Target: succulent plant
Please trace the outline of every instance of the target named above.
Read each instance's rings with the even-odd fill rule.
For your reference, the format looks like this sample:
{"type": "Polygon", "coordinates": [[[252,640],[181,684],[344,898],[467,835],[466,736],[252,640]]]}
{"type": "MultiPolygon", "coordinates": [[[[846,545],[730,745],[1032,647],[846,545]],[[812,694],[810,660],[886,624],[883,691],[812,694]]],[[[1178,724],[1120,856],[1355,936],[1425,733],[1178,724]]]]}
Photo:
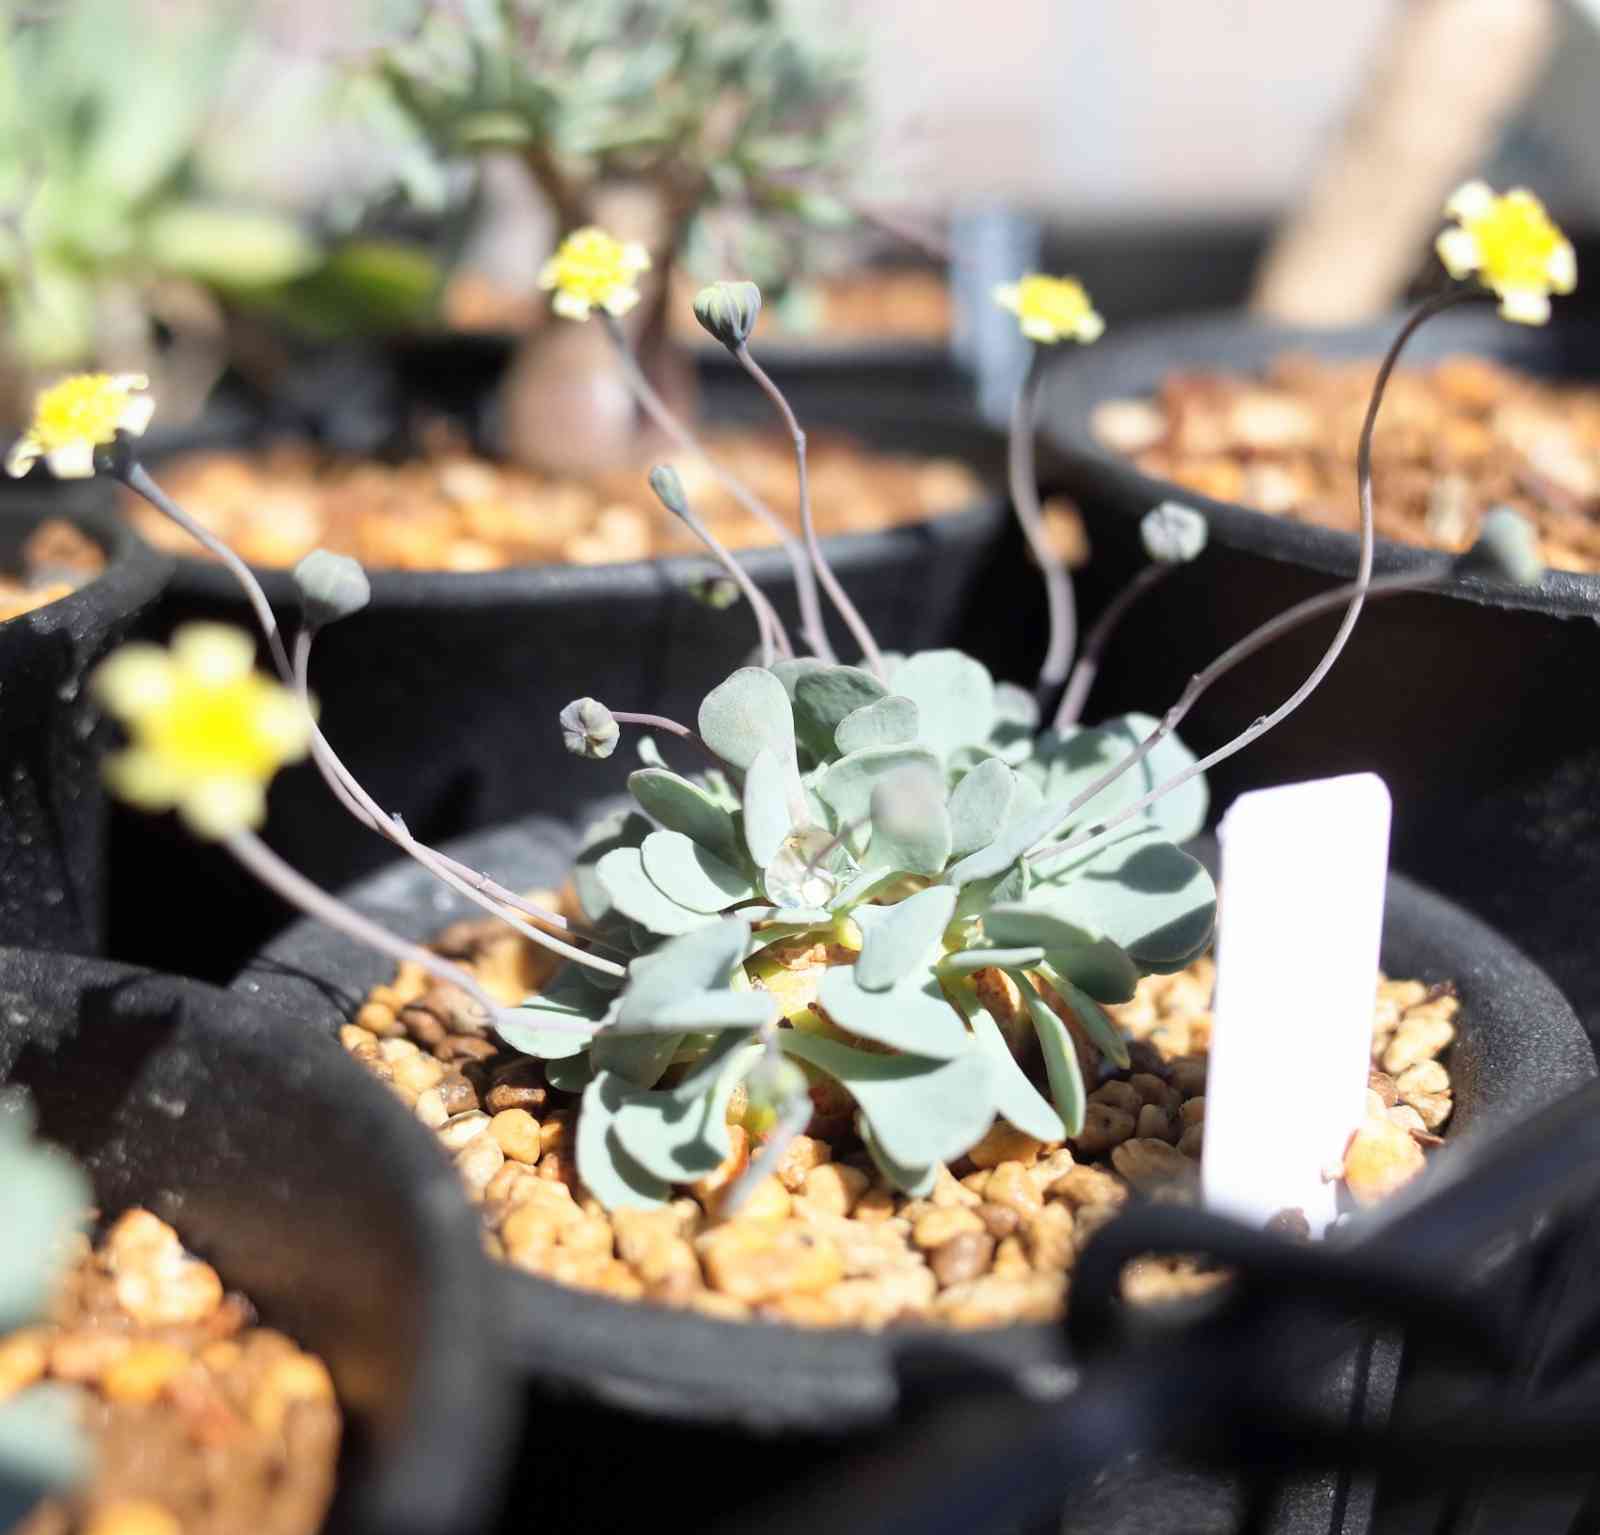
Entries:
{"type": "Polygon", "coordinates": [[[887,1179],[908,1192],[926,1191],[938,1164],[961,1156],[1000,1117],[1045,1141],[1082,1130],[1086,1063],[1127,1064],[1126,1047],[1102,1006],[1128,1000],[1140,975],[1184,968],[1210,943],[1216,898],[1207,871],[1175,844],[1198,832],[1206,810],[1203,781],[1159,801],[1149,814],[1038,873],[1025,855],[1099,821],[1193,758],[1173,737],[1133,772],[1074,809],[1071,801],[1156,725],[1142,716],[1039,734],[1032,698],[995,682],[974,658],[947,649],[890,660],[886,682],[860,667],[802,659],[737,670],[702,702],[698,735],[724,766],[685,777],[665,768],[647,737],[644,766],[628,780],[634,803],[590,829],[574,873],[579,898],[598,939],[633,956],[625,986],[577,969],[498,1025],[508,1044],[544,1059],[563,1088],[584,1091],[577,1154],[582,1179],[605,1204],[647,1204],[718,1166],[729,1154],[726,1107],[734,1088],[777,1055],[799,1062],[811,1082],[832,1078],[859,1108],[861,1137],[887,1179]],[[1044,1062],[1048,1094],[1034,1086],[974,978],[1015,986],[1044,1062]],[[773,958],[825,944],[831,963],[800,979],[773,958]],[[551,1014],[592,1025],[592,1039],[544,1027],[551,1014]]]}
{"type": "MultiPolygon", "coordinates": [[[[85,1176],[65,1155],[34,1140],[31,1107],[20,1091],[0,1091],[0,1184],[5,1190],[4,1214],[0,1218],[0,1335],[35,1321],[42,1314],[70,1250],[69,1239],[88,1211],[92,1195],[85,1176]]],[[[0,1528],[11,1529],[43,1494],[79,1479],[85,1466],[85,1449],[77,1429],[75,1404],[63,1388],[34,1386],[0,1402],[0,1528]]]]}

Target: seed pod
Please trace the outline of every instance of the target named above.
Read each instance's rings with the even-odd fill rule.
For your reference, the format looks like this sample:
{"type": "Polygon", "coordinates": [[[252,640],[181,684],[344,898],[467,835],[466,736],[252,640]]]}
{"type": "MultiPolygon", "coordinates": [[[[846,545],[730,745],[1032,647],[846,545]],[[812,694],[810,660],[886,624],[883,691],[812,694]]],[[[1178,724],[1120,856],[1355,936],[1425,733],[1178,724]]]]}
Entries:
{"type": "Polygon", "coordinates": [[[564,745],[569,751],[578,756],[599,760],[609,757],[615,749],[621,731],[608,708],[597,700],[585,697],[572,701],[559,713],[564,745]]]}
{"type": "Polygon", "coordinates": [[[293,576],[300,594],[305,622],[314,629],[356,613],[368,605],[371,597],[370,582],[361,564],[353,558],[319,548],[304,557],[295,567],[293,576]]]}
{"type": "Polygon", "coordinates": [[[697,320],[708,333],[731,351],[744,345],[752,332],[761,308],[762,300],[760,290],[754,283],[746,281],[720,281],[704,287],[696,294],[693,305],[697,320]]]}

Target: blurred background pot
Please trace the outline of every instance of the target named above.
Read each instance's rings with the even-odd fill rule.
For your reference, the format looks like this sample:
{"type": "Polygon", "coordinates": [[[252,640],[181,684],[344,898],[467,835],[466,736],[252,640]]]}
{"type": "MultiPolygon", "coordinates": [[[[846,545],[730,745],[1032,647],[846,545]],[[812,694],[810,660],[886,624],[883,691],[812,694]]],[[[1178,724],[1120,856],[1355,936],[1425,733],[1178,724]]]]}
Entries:
{"type": "Polygon", "coordinates": [[[513,1428],[513,1400],[497,1334],[496,1292],[477,1241],[476,1223],[453,1174],[412,1119],[335,1044],[250,1000],[192,982],[93,959],[4,948],[0,954],[0,1083],[25,1085],[37,1110],[41,1137],[66,1147],[89,1171],[100,1210],[108,1220],[132,1205],[146,1206],[177,1229],[185,1244],[258,1305],[262,1319],[327,1360],[346,1421],[338,1490],[328,1530],[339,1535],[477,1535],[497,1501],[513,1428]]]}
{"type": "MultiPolygon", "coordinates": [[[[602,1510],[592,1500],[600,1468],[625,1456],[645,1498],[655,1499],[683,1464],[718,1464],[715,1490],[697,1492],[704,1521],[733,1517],[754,1498],[801,1485],[901,1418],[910,1350],[936,1342],[946,1358],[941,1391],[1000,1384],[1047,1397],[1072,1389],[1073,1365],[1060,1329],[1039,1324],[958,1333],[900,1326],[881,1333],[725,1323],[694,1314],[608,1300],[507,1268],[500,1271],[508,1309],[508,1353],[528,1377],[541,1461],[525,1458],[524,1487],[555,1523],[595,1530],[630,1527],[645,1510],[615,1488],[602,1510]]],[[[1451,1133],[1484,1139],[1593,1076],[1593,1055],[1570,1009],[1539,969],[1493,931],[1442,898],[1396,875],[1390,881],[1381,961],[1391,975],[1457,982],[1464,1004],[1450,1065],[1457,1098],[1451,1133]]],[[[391,978],[391,962],[311,922],[301,922],[264,949],[234,982],[234,990],[270,1003],[314,1032],[330,1035],[351,1018],[370,988],[391,978]]],[[[565,879],[578,841],[570,826],[534,818],[465,839],[449,851],[518,890],[553,886],[565,879]]],[[[409,938],[428,939],[453,919],[475,912],[410,863],[394,865],[345,893],[353,905],[409,938]]],[[[1257,1492],[1279,1511],[1263,1528],[1290,1532],[1366,1530],[1370,1493],[1331,1475],[1257,1492]]],[[[1243,1507],[1240,1488],[1163,1472],[1164,1518],[1193,1501],[1198,1529],[1243,1507]]],[[[1343,1411],[1383,1411],[1394,1373],[1363,1347],[1358,1367],[1332,1390],[1343,1411]]],[[[1136,1491],[1149,1472],[1137,1465],[1127,1474],[1136,1491]]],[[[1136,1505],[1153,1513],[1151,1497],[1137,1496],[1136,1505]]],[[[1196,849],[1215,863],[1214,843],[1196,849]]]]}
{"type": "MultiPolygon", "coordinates": [[[[1440,593],[1369,603],[1346,650],[1321,688],[1293,717],[1210,774],[1217,809],[1248,788],[1324,774],[1371,770],[1383,775],[1394,795],[1393,854],[1396,866],[1450,894],[1529,950],[1564,989],[1593,1029],[1600,1024],[1600,952],[1593,942],[1592,913],[1600,899],[1600,856],[1595,855],[1600,753],[1594,722],[1600,692],[1600,577],[1553,571],[1534,590],[1456,578],[1440,593]]],[[[1176,699],[1188,677],[1230,644],[1294,602],[1355,575],[1357,537],[1215,501],[1150,477],[1096,440],[1089,417],[1102,400],[1151,396],[1171,369],[1219,369],[1252,374],[1289,349],[1328,359],[1377,358],[1394,335],[1398,322],[1328,332],[1293,330],[1225,314],[1133,327],[1063,361],[1048,383],[1040,421],[1058,456],[1045,475],[1080,505],[1094,553],[1078,586],[1089,620],[1144,561],[1137,530],[1140,515],[1169,496],[1200,508],[1211,523],[1208,549],[1145,601],[1114,644],[1090,702],[1090,719],[1135,708],[1157,712],[1176,699]]],[[[1508,325],[1486,312],[1457,312],[1432,320],[1407,348],[1402,366],[1467,352],[1557,379],[1593,380],[1595,325],[1559,315],[1545,330],[1508,325]]],[[[1230,738],[1292,691],[1329,641],[1336,618],[1285,637],[1237,670],[1184,721],[1183,738],[1200,754],[1230,738]]],[[[1381,539],[1375,565],[1379,573],[1417,568],[1436,555],[1381,539]]]]}
{"type": "Polygon", "coordinates": [[[44,523],[63,518],[98,546],[106,558],[102,573],[70,593],[0,624],[0,869],[0,942],[92,953],[101,950],[106,936],[108,892],[107,846],[108,812],[99,769],[110,736],[83,687],[89,670],[151,611],[173,564],[153,551],[111,512],[110,489],[101,481],[53,482],[37,469],[21,482],[4,481],[0,494],[0,570],[18,571],[25,543],[44,523]]]}

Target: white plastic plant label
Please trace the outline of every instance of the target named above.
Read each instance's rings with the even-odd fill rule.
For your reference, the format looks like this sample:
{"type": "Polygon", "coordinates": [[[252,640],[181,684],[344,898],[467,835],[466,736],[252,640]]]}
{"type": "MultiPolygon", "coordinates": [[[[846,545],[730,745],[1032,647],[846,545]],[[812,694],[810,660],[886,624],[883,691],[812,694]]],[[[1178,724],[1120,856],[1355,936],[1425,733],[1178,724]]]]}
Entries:
{"type": "Polygon", "coordinates": [[[1218,826],[1222,851],[1215,1011],[1206,1096],[1202,1186],[1205,1203],[1221,1212],[1260,1225],[1284,1210],[1300,1210],[1317,1236],[1337,1213],[1334,1181],[1350,1136],[1363,1122],[1388,857],[1392,801],[1381,778],[1363,773],[1247,793],[1234,802],[1218,826]]]}

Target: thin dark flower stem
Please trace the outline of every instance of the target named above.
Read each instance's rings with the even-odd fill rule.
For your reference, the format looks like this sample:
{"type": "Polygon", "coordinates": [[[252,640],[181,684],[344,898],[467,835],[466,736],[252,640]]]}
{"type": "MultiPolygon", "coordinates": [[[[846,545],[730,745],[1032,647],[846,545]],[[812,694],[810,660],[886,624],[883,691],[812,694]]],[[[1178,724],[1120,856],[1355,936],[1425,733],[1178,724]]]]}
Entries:
{"type": "Polygon", "coordinates": [[[1014,511],[1045,584],[1049,627],[1047,649],[1037,678],[1036,692],[1042,704],[1067,678],[1075,647],[1076,627],[1075,599],[1070,573],[1049,545],[1038,495],[1035,450],[1035,421],[1045,353],[1042,346],[1035,344],[1014,404],[1008,439],[1008,483],[1014,511]]]}
{"type": "MultiPolygon", "coordinates": [[[[483,873],[475,871],[413,837],[400,817],[385,813],[344,764],[319,730],[314,729],[311,749],[314,763],[333,793],[357,820],[395,845],[441,881],[530,940],[564,958],[610,975],[624,975],[625,967],[578,948],[509,914],[517,911],[533,921],[570,932],[570,923],[563,917],[517,895],[483,873]]],[[[309,712],[308,670],[313,633],[304,629],[295,639],[293,688],[309,712]]]]}
{"type": "MultiPolygon", "coordinates": [[[[1477,290],[1456,288],[1428,299],[1407,319],[1386,353],[1376,375],[1358,446],[1357,465],[1361,542],[1356,581],[1295,606],[1240,641],[1193,678],[1156,728],[1129,754],[1088,786],[1063,810],[1062,823],[1114,780],[1143,760],[1170,734],[1209,687],[1259,648],[1301,623],[1341,603],[1348,605],[1334,638],[1306,680],[1273,713],[1261,716],[1235,738],[1145,794],[1105,823],[1086,828],[1060,843],[1034,850],[1028,857],[1036,866],[1065,854],[1138,815],[1158,799],[1254,742],[1296,710],[1322,681],[1343,650],[1369,592],[1375,543],[1373,513],[1372,438],[1387,384],[1407,342],[1427,320],[1453,305],[1482,296],[1477,290]]],[[[1447,565],[1422,577],[1399,577],[1383,584],[1383,595],[1429,586],[1449,571],[1447,565]]]]}
{"type": "Polygon", "coordinates": [[[1142,568],[1105,609],[1087,634],[1080,654],[1074,665],[1053,722],[1053,728],[1058,731],[1079,721],[1098,674],[1100,664],[1114,631],[1128,611],[1140,597],[1157,585],[1177,567],[1173,564],[1152,562],[1142,568]]]}
{"type": "Polygon", "coordinates": [[[127,485],[179,526],[223,563],[241,587],[266,638],[274,665],[286,685],[292,685],[292,671],[275,615],[260,583],[243,559],[216,535],[193,518],[157,485],[142,464],[135,460],[127,465],[121,476],[127,485]]]}
{"type": "Polygon", "coordinates": [[[613,719],[620,723],[651,729],[665,731],[696,746],[719,768],[725,767],[723,760],[710,748],[698,733],[677,721],[657,714],[619,711],[611,711],[613,719]]]}
{"type": "MultiPolygon", "coordinates": [[[[469,972],[420,945],[399,937],[314,884],[285,862],[252,832],[241,831],[225,839],[223,845],[248,872],[299,910],[357,942],[382,952],[396,961],[414,963],[438,980],[460,988],[483,1008],[491,1023],[503,1009],[501,1004],[489,994],[469,972]]],[[[552,1026],[566,1026],[562,1020],[551,1019],[552,1026]]]]}
{"type": "Polygon", "coordinates": [[[781,542],[793,571],[801,620],[801,636],[815,655],[828,662],[835,659],[824,628],[815,579],[803,549],[776,513],[740,480],[716,461],[695,435],[677,419],[645,376],[616,318],[602,312],[601,321],[623,367],[630,388],[655,425],[682,448],[698,457],[735,500],[748,512],[766,524],[781,542]]]}
{"type": "Polygon", "coordinates": [[[746,345],[740,344],[732,354],[777,409],[790,434],[796,459],[799,509],[805,546],[816,575],[856,642],[869,669],[882,681],[887,678],[881,653],[867,625],[826,561],[816,534],[809,491],[806,435],[782,391],[751,355],[746,345]]]}

